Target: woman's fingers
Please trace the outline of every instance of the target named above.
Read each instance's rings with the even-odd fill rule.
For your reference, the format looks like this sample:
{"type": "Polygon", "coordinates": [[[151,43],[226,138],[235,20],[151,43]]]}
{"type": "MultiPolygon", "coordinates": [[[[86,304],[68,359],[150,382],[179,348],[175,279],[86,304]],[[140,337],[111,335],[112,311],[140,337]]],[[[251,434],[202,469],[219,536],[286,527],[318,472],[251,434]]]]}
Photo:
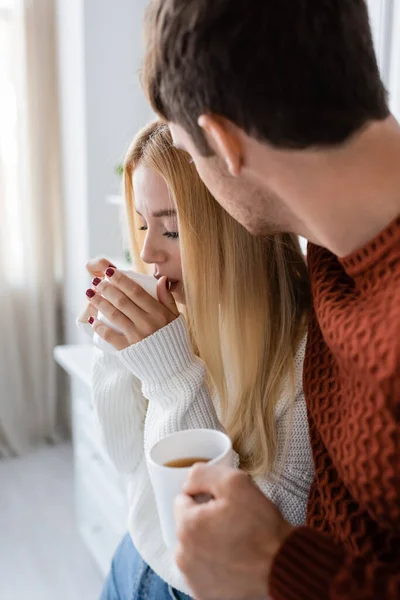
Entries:
{"type": "Polygon", "coordinates": [[[118,351],[122,350],[128,347],[130,344],[126,337],[122,334],[115,331],[100,321],[92,317],[93,318],[89,318],[89,323],[91,324],[92,328],[96,334],[106,342],[110,344],[118,351]]]}
{"type": "Polygon", "coordinates": [[[117,328],[130,340],[135,337],[135,326],[133,321],[129,318],[117,307],[102,295],[100,293],[96,293],[93,289],[89,289],[86,293],[92,305],[100,312],[117,328]]]}
{"type": "Polygon", "coordinates": [[[108,268],[106,271],[106,276],[112,284],[124,293],[127,298],[144,311],[148,313],[153,313],[159,309],[160,303],[144,290],[139,284],[123,273],[113,268],[108,268]]]}
{"type": "Polygon", "coordinates": [[[135,325],[143,320],[148,315],[117,287],[108,281],[104,280],[92,289],[100,294],[111,304],[130,320],[135,325]]]}
{"type": "MultiPolygon", "coordinates": [[[[106,280],[98,285],[96,289],[101,294],[113,305],[117,308],[134,323],[136,332],[139,334],[140,339],[147,337],[166,326],[177,317],[179,313],[176,308],[176,314],[171,311],[175,305],[170,305],[171,309],[148,295],[146,291],[141,288],[140,297],[142,292],[149,297],[152,304],[152,309],[148,312],[140,307],[138,304],[119,288],[114,285],[114,281],[110,282],[106,280]]],[[[167,293],[165,301],[169,300],[167,293]]]]}
{"type": "Polygon", "coordinates": [[[157,289],[160,301],[156,300],[138,284],[130,278],[111,267],[107,267],[106,272],[107,279],[93,278],[93,287],[86,292],[92,306],[99,311],[117,328],[121,331],[130,345],[141,341],[169,324],[179,316],[179,312],[172,294],[168,291],[166,278],[162,278],[157,289]]]}
{"type": "Polygon", "coordinates": [[[104,274],[107,269],[110,268],[116,269],[116,267],[111,264],[109,260],[105,258],[101,258],[97,257],[97,258],[92,259],[86,264],[86,268],[90,275],[94,277],[104,278],[104,274]]]}

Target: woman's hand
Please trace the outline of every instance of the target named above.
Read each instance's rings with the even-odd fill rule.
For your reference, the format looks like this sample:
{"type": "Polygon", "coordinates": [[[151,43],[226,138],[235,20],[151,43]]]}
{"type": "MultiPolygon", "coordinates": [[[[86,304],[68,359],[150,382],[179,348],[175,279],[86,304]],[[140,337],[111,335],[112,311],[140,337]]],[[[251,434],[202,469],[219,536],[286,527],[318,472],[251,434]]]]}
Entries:
{"type": "Polygon", "coordinates": [[[89,302],[89,311],[101,312],[121,333],[116,332],[91,314],[89,320],[95,332],[117,350],[121,350],[141,341],[167,325],[179,316],[179,312],[172,294],[168,289],[166,276],[161,278],[157,286],[158,302],[137,283],[130,278],[113,267],[107,266],[105,270],[106,279],[101,280],[99,268],[105,265],[98,262],[91,266],[96,275],[92,283],[93,287],[86,292],[89,302]]]}
{"type": "MultiPolygon", "coordinates": [[[[108,259],[104,258],[96,258],[91,260],[86,264],[86,268],[89,274],[93,279],[92,284],[96,281],[95,285],[99,283],[104,277],[105,270],[110,267],[115,268],[108,259]]],[[[98,311],[89,301],[86,306],[84,310],[78,318],[78,322],[87,323],[90,318],[96,318],[98,311]]]]}

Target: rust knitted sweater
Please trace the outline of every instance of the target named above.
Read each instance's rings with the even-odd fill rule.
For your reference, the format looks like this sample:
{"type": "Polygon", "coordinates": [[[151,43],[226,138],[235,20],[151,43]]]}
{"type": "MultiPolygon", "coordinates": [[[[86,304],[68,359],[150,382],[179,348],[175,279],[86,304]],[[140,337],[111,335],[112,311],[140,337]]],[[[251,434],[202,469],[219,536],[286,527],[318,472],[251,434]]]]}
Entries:
{"type": "Polygon", "coordinates": [[[400,216],[380,234],[360,250],[341,260],[320,247],[309,245],[308,259],[314,303],[314,313],[311,319],[304,370],[304,382],[316,474],[309,497],[307,526],[295,529],[283,545],[275,559],[270,578],[270,594],[274,600],[345,600],[400,599],[400,216]]]}

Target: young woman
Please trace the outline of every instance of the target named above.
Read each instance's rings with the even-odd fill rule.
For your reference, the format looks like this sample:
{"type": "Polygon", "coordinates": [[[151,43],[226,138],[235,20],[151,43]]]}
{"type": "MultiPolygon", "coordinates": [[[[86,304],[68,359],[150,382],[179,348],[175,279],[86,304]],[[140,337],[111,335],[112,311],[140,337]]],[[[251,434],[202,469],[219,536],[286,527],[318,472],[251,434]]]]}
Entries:
{"type": "Polygon", "coordinates": [[[88,318],[93,330],[117,350],[116,354],[98,353],[93,370],[93,397],[108,452],[118,470],[130,474],[129,505],[129,533],[117,551],[102,596],[103,600],[137,598],[145,588],[148,599],[185,598],[190,591],[162,539],[155,502],[145,462],[146,453],[159,439],[175,431],[191,428],[212,428],[226,431],[231,438],[240,465],[293,525],[305,523],[306,505],[313,472],[305,404],[302,389],[302,369],[309,298],[306,266],[295,236],[283,234],[261,239],[252,236],[221,209],[202,183],[187,155],[173,147],[170,132],[166,124],[152,123],[137,135],[127,154],[124,173],[127,210],[134,257],[140,252],[142,266],[149,265],[158,281],[158,302],[104,259],[91,262],[87,267],[94,277],[92,288],[87,291],[89,306],[81,321],[88,318]],[[117,333],[96,319],[97,311],[101,311],[123,333],[117,333]]]}

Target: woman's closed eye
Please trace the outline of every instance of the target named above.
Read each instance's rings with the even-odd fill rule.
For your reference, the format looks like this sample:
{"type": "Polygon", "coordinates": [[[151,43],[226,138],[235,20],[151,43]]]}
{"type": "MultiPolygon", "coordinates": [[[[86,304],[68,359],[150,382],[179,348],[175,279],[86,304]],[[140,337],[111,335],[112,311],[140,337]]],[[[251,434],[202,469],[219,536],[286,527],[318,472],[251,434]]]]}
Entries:
{"type": "MultiPolygon", "coordinates": [[[[179,233],[176,231],[165,231],[162,235],[167,238],[170,239],[178,239],[179,237],[179,233]]],[[[139,231],[146,231],[148,230],[148,226],[146,225],[142,225],[144,226],[139,227],[139,231]]]]}
{"type": "Polygon", "coordinates": [[[173,232],[167,231],[163,234],[165,238],[166,237],[170,239],[178,239],[179,237],[179,233],[177,232],[173,232]]]}

